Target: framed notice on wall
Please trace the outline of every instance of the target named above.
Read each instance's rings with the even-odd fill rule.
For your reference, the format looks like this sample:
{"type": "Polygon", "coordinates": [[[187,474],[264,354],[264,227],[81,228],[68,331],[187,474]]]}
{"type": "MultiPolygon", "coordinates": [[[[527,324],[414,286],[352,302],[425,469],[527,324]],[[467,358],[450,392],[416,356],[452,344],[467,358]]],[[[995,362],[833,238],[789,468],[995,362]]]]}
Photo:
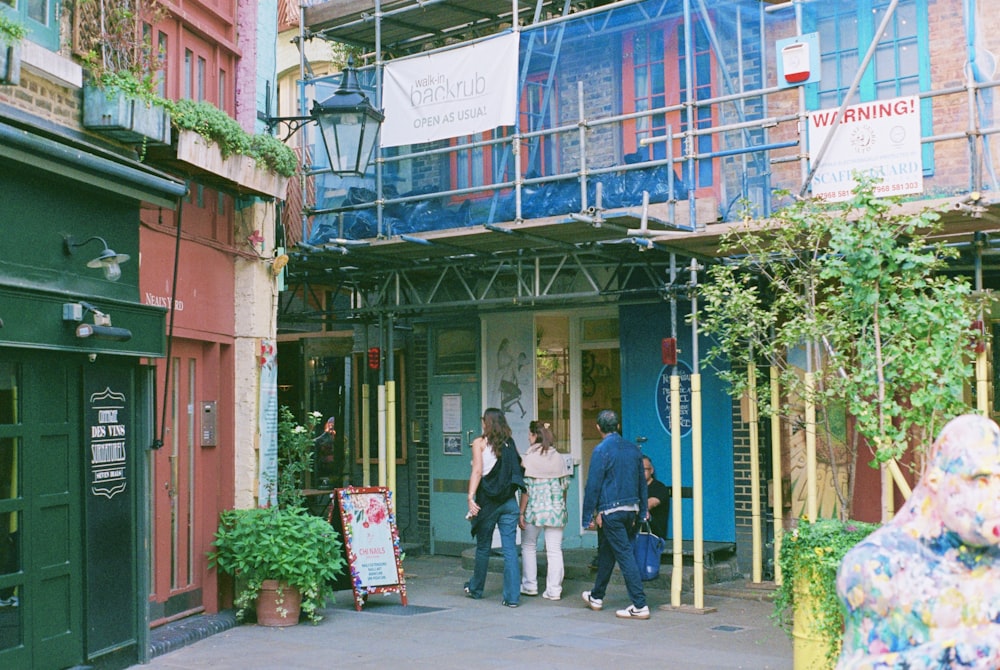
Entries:
{"type": "Polygon", "coordinates": [[[407,604],[404,575],[397,527],[391,503],[391,492],[385,487],[349,488],[336,489],[341,516],[343,540],[347,556],[356,609],[360,611],[370,593],[399,593],[403,605],[407,604]]]}

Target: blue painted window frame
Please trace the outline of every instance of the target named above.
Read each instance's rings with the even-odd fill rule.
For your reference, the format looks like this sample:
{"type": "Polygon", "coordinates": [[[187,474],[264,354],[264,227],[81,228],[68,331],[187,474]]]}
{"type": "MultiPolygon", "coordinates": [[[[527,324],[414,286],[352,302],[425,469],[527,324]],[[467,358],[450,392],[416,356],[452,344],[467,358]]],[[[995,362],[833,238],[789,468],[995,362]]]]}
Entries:
{"type": "Polygon", "coordinates": [[[27,0],[2,0],[0,4],[0,11],[4,12],[8,17],[24,25],[28,32],[27,39],[51,51],[59,51],[59,7],[60,3],[56,0],[41,0],[43,6],[41,14],[30,11],[32,3],[27,0]]]}
{"type": "MultiPolygon", "coordinates": [[[[854,3],[840,2],[812,3],[804,6],[803,24],[805,32],[818,32],[821,56],[821,82],[805,86],[807,107],[809,111],[840,106],[891,0],[858,0],[854,3]]],[[[861,79],[856,98],[851,104],[916,94],[931,90],[930,45],[927,0],[900,0],[887,31],[861,79]],[[913,52],[917,54],[915,64],[908,54],[913,52]]],[[[933,135],[933,116],[931,99],[920,100],[922,138],[933,135]]],[[[922,149],[923,176],[932,176],[934,172],[934,153],[932,144],[923,144],[922,149]]]]}

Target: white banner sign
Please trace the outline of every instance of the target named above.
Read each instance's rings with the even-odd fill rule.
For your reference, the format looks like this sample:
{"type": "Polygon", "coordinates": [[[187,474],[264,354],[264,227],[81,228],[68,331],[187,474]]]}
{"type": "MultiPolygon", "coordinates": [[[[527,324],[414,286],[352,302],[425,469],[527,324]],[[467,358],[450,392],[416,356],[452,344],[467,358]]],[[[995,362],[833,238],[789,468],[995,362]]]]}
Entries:
{"type": "Polygon", "coordinates": [[[517,111],[518,34],[510,34],[479,42],[457,49],[393,61],[386,65],[383,89],[383,104],[385,118],[382,128],[382,147],[389,147],[420,143],[483,132],[497,127],[515,125],[517,111]]]}
{"type": "MultiPolygon", "coordinates": [[[[813,195],[829,201],[843,201],[853,197],[852,190],[856,184],[852,176],[853,170],[881,178],[883,182],[876,186],[875,193],[882,195],[898,195],[923,193],[921,147],[920,110],[918,97],[912,96],[848,106],[842,119],[811,182],[813,195]]],[[[833,125],[837,109],[810,112],[808,124],[808,143],[812,159],[823,145],[833,125]]]]}

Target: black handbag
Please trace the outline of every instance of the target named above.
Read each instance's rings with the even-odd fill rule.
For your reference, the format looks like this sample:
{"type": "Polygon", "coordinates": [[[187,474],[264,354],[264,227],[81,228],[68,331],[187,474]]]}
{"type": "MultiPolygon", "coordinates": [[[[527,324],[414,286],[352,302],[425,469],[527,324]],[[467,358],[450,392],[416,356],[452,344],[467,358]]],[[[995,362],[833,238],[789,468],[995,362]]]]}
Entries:
{"type": "Polygon", "coordinates": [[[643,581],[649,581],[655,579],[659,576],[661,555],[665,545],[665,540],[652,533],[648,522],[643,522],[632,543],[633,553],[643,581]]]}

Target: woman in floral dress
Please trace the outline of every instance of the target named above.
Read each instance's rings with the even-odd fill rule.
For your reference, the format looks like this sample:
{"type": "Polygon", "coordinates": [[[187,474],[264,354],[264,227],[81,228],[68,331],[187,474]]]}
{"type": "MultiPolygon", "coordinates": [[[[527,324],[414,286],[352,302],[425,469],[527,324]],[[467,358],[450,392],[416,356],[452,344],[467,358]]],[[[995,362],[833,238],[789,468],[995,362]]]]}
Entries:
{"type": "Polygon", "coordinates": [[[563,532],[568,520],[566,504],[566,495],[568,487],[568,475],[564,458],[553,446],[554,439],[549,424],[540,424],[537,420],[529,423],[529,449],[522,459],[525,470],[526,491],[521,495],[519,525],[522,530],[522,570],[521,593],[528,596],[538,595],[537,542],[539,534],[543,531],[547,562],[546,587],[541,597],[558,601],[561,597],[564,568],[562,549],[563,532]]]}

